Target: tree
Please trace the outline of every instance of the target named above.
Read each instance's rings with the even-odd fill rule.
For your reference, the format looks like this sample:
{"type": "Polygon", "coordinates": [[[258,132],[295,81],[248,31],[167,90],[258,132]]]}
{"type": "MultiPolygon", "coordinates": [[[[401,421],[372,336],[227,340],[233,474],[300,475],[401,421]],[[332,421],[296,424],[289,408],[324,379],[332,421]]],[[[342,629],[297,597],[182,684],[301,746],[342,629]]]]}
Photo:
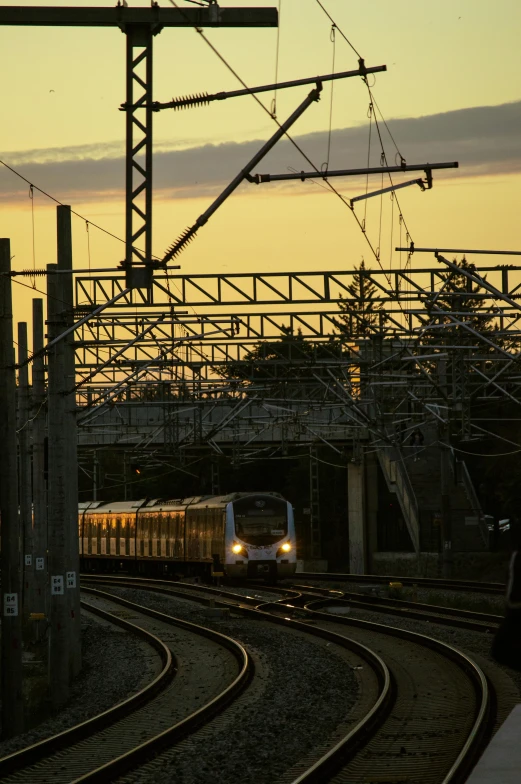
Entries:
{"type": "Polygon", "coordinates": [[[252,350],[248,351],[240,361],[230,363],[222,373],[225,377],[242,380],[271,382],[285,380],[293,380],[303,376],[307,371],[301,367],[303,363],[310,363],[313,358],[313,347],[302,335],[301,329],[295,335],[290,327],[281,326],[282,336],[279,341],[259,341],[252,350]]]}
{"type": "Polygon", "coordinates": [[[443,289],[434,304],[430,299],[426,301],[427,318],[419,317],[423,325],[431,323],[437,325],[435,330],[425,332],[421,340],[422,344],[448,346],[453,345],[475,347],[481,354],[496,351],[492,347],[481,341],[471,330],[485,336],[497,345],[501,345],[497,335],[497,326],[495,313],[485,303],[490,296],[482,285],[471,280],[464,272],[475,272],[475,266],[463,257],[459,262],[453,258],[453,262],[462,272],[457,272],[451,269],[441,275],[443,289]],[[456,324],[455,319],[461,323],[456,324]],[[439,327],[445,325],[446,329],[439,327]]]}
{"type": "Polygon", "coordinates": [[[373,333],[374,329],[380,322],[383,312],[383,306],[381,302],[375,299],[378,291],[370,276],[371,269],[366,267],[363,259],[358,268],[354,266],[356,271],[347,289],[351,296],[347,299],[340,295],[339,309],[342,313],[334,322],[341,334],[354,338],[368,337],[373,333]]]}

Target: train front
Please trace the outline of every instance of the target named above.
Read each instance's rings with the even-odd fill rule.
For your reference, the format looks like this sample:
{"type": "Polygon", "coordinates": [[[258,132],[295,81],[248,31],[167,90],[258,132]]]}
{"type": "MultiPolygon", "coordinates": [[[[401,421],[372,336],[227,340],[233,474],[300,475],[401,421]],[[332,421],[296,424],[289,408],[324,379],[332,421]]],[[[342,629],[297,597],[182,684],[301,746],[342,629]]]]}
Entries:
{"type": "Polygon", "coordinates": [[[226,574],[231,577],[250,578],[265,578],[271,581],[292,576],[296,569],[296,542],[292,505],[281,497],[268,494],[253,494],[241,497],[229,503],[226,509],[226,542],[225,565],[226,574]]]}

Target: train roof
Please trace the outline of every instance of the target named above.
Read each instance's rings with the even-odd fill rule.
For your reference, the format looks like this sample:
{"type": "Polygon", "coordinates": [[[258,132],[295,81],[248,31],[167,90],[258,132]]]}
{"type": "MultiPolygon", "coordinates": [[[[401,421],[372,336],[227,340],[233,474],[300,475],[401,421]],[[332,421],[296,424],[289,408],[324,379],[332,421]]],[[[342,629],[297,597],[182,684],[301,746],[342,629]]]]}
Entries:
{"type": "Polygon", "coordinates": [[[219,496],[209,495],[196,496],[173,499],[164,498],[142,499],[134,501],[94,502],[79,502],[78,507],[80,512],[84,512],[104,514],[111,513],[135,513],[139,510],[161,511],[164,509],[182,511],[191,508],[223,507],[236,500],[253,495],[273,496],[281,500],[285,500],[282,495],[276,492],[255,492],[237,492],[219,496]]]}

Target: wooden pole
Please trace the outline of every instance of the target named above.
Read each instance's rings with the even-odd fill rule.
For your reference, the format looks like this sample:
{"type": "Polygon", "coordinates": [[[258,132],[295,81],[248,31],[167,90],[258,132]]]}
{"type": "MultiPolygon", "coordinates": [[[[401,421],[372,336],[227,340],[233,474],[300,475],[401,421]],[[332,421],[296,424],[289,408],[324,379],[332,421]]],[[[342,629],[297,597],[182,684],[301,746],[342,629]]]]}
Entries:
{"type": "Polygon", "coordinates": [[[10,240],[0,238],[0,459],[0,508],[2,545],[1,549],[2,599],[2,627],[1,632],[2,674],[1,692],[2,700],[2,732],[4,737],[10,737],[23,732],[22,654],[21,576],[20,522],[18,511],[18,483],[16,435],[15,366],[10,268],[10,240]]]}

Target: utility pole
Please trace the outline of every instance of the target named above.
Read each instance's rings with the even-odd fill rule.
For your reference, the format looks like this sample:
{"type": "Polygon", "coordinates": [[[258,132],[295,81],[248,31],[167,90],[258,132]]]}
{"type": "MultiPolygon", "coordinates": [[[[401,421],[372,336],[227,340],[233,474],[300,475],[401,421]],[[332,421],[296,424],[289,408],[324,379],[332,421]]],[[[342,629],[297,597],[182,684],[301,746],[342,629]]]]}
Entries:
{"type": "MultiPolygon", "coordinates": [[[[65,589],[70,617],[72,624],[69,655],[70,679],[76,677],[81,669],[81,622],[79,572],[80,566],[79,553],[78,504],[78,466],[77,443],[76,406],[75,392],[71,392],[75,386],[75,369],[74,332],[72,332],[60,342],[63,360],[64,408],[64,443],[66,459],[65,468],[65,512],[67,551],[67,567],[65,577],[65,589]]],[[[72,243],[71,210],[70,206],[60,205],[57,209],[57,257],[59,274],[58,279],[60,286],[65,328],[69,329],[74,323],[74,297],[72,267],[72,243]]]]}
{"type": "Polygon", "coordinates": [[[2,631],[1,635],[2,671],[1,693],[2,701],[2,731],[5,738],[23,732],[22,654],[21,576],[20,525],[18,510],[17,446],[16,441],[15,358],[14,354],[11,280],[10,275],[11,267],[10,240],[3,237],[0,241],[0,465],[0,510],[2,530],[1,566],[2,584],[2,631]]]}
{"type": "MultiPolygon", "coordinates": [[[[48,567],[50,582],[49,631],[49,679],[51,700],[54,708],[61,708],[69,699],[69,653],[72,625],[65,592],[67,564],[67,537],[65,488],[69,467],[66,462],[65,415],[65,391],[63,357],[63,340],[54,345],[48,353],[48,567]]],[[[59,274],[54,274],[58,265],[47,265],[47,337],[49,343],[65,329],[59,274]]]]}
{"type": "MultiPolygon", "coordinates": [[[[438,440],[440,444],[441,508],[441,574],[443,578],[450,578],[452,574],[452,518],[450,492],[451,485],[450,450],[450,411],[448,407],[443,415],[446,419],[438,421],[438,440]]],[[[440,360],[438,365],[439,377],[439,386],[444,392],[447,388],[447,381],[446,360],[440,360]]]]}
{"type": "MultiPolygon", "coordinates": [[[[47,557],[47,501],[45,444],[46,426],[46,399],[44,358],[41,352],[44,346],[43,300],[36,297],[33,301],[33,351],[34,357],[32,365],[32,460],[33,532],[34,582],[34,613],[46,613],[48,604],[47,557]]],[[[40,623],[34,623],[36,640],[39,640],[43,628],[40,623]]]]}
{"type": "MultiPolygon", "coordinates": [[[[17,398],[18,418],[17,426],[18,432],[19,468],[19,496],[20,522],[22,533],[23,575],[23,594],[22,609],[24,625],[28,623],[29,615],[33,609],[34,581],[32,500],[31,485],[31,427],[29,411],[29,377],[27,361],[28,349],[27,322],[18,322],[18,362],[19,366],[17,398]]],[[[27,627],[24,632],[24,637],[28,640],[27,627]]]]}

